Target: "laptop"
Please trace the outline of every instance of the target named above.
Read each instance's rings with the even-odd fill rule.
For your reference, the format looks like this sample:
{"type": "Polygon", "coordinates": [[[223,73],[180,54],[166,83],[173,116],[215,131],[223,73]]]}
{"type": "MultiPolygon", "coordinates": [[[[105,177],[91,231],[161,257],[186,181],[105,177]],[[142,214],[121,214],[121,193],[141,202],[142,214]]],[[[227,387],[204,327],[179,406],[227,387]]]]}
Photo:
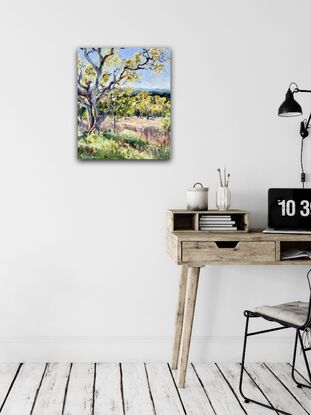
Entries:
{"type": "Polygon", "coordinates": [[[265,233],[279,233],[302,234],[311,234],[311,189],[297,188],[272,188],[268,190],[268,228],[263,231],[265,233]]]}

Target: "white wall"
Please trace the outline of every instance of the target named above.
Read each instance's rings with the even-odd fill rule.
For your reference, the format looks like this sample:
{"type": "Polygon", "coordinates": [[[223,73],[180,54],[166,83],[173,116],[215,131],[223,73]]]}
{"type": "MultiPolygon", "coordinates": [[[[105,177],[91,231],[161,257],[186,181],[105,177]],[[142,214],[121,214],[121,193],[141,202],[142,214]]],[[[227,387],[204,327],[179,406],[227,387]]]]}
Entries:
{"type": "MultiPolygon", "coordinates": [[[[311,5],[307,0],[294,3],[288,0],[165,1],[123,0],[116,2],[97,0],[82,1],[2,0],[0,19],[1,59],[0,72],[0,135],[1,139],[0,164],[0,282],[0,360],[156,360],[169,359],[178,282],[178,269],[165,252],[166,208],[185,207],[185,190],[198,180],[210,187],[210,206],[214,205],[214,196],[217,183],[216,168],[226,163],[232,174],[233,207],[250,210],[252,226],[266,226],[268,187],[299,186],[299,119],[279,119],[276,112],[291,80],[303,87],[311,89],[309,44],[311,5]],[[170,46],[173,53],[173,131],[172,160],[167,162],[80,162],[76,156],[75,50],[78,46],[170,46]]],[[[260,304],[307,297],[306,267],[227,267],[203,269],[199,289],[192,355],[193,360],[239,360],[244,320],[241,313],[244,308],[260,304]]],[[[287,336],[282,339],[275,339],[272,353],[266,339],[258,340],[257,349],[277,360],[288,359],[289,341],[287,336]]],[[[311,96],[301,94],[298,99],[306,112],[311,110],[311,96]]],[[[305,145],[306,168],[310,171],[311,139],[305,145]]]]}

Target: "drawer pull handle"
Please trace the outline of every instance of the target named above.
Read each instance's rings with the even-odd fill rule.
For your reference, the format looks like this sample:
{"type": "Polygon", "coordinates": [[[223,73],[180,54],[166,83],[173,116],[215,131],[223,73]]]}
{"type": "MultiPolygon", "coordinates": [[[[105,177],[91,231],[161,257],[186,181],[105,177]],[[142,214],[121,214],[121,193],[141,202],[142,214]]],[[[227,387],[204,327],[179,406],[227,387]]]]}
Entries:
{"type": "Polygon", "coordinates": [[[215,241],[215,245],[216,244],[218,248],[235,248],[238,244],[240,242],[236,241],[215,241]]]}

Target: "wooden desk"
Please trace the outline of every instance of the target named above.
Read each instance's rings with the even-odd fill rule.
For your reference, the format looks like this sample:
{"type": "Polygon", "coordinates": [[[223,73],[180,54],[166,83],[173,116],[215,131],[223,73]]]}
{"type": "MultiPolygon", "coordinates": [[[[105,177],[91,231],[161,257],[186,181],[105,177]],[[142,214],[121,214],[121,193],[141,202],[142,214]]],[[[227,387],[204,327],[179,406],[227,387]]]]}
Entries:
{"type": "MultiPolygon", "coordinates": [[[[247,232],[207,232],[194,230],[190,231],[173,231],[170,217],[167,238],[168,253],[176,263],[181,266],[181,272],[176,317],[172,362],[172,370],[179,368],[178,387],[184,387],[187,367],[197,292],[200,268],[209,265],[222,265],[226,264],[245,265],[311,265],[311,260],[281,260],[281,250],[292,247],[311,249],[311,235],[275,234],[265,234],[260,230],[251,230],[247,232]]],[[[168,211],[170,216],[172,211],[168,211]]]]}

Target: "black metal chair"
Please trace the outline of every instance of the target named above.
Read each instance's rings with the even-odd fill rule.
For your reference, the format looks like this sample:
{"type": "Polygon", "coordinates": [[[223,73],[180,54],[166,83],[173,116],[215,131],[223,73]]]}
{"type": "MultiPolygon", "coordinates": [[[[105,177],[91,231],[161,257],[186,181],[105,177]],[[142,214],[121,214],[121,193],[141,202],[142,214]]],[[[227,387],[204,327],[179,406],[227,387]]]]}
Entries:
{"type": "Polygon", "coordinates": [[[299,388],[304,387],[311,388],[311,376],[310,367],[307,358],[306,352],[311,350],[311,345],[305,346],[301,332],[307,333],[311,328],[311,286],[309,276],[311,269],[307,272],[307,276],[310,292],[309,302],[299,302],[301,301],[287,303],[274,306],[263,306],[255,308],[253,311],[245,310],[244,313],[246,320],[245,332],[242,358],[239,390],[246,404],[251,402],[285,415],[295,415],[279,409],[265,403],[257,401],[249,397],[246,397],[243,391],[243,380],[247,341],[248,337],[260,334],[291,328],[296,331],[293,358],[292,369],[291,373],[294,381],[299,388]],[[295,375],[295,370],[297,351],[298,342],[299,340],[309,379],[309,383],[303,384],[296,380],[295,375]],[[252,318],[260,318],[277,323],[282,327],[278,327],[270,329],[252,332],[249,332],[249,319],[252,318]]]}

